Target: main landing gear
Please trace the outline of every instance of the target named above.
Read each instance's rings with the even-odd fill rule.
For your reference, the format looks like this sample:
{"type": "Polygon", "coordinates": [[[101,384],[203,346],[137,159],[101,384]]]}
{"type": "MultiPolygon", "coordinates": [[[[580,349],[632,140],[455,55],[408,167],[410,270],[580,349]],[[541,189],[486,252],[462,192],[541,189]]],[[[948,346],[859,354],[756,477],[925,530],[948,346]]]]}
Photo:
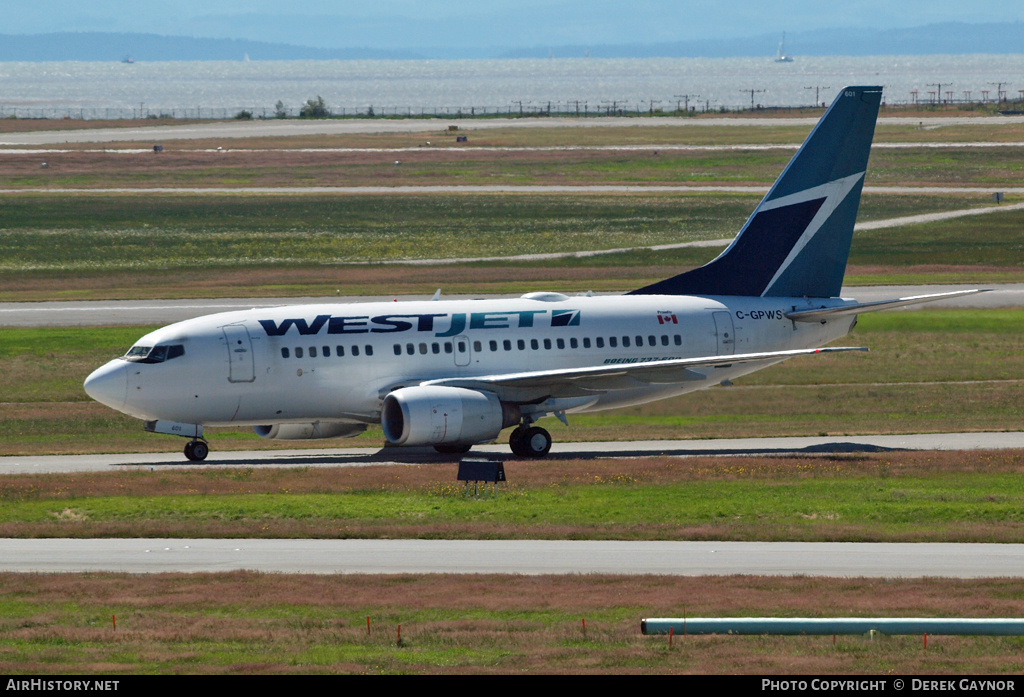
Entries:
{"type": "Polygon", "coordinates": [[[513,430],[509,438],[509,444],[512,451],[516,456],[527,458],[544,458],[550,450],[552,443],[552,439],[548,431],[541,427],[533,426],[525,422],[513,430]]]}
{"type": "Polygon", "coordinates": [[[199,440],[191,440],[184,447],[184,453],[187,459],[191,461],[201,461],[205,460],[209,453],[209,446],[205,441],[199,440]]]}

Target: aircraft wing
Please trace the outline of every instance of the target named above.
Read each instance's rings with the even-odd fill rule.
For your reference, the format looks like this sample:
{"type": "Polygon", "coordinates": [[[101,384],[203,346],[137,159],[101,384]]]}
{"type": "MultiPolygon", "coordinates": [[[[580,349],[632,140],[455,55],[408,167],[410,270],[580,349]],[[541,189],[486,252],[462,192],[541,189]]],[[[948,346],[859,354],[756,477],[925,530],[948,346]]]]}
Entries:
{"type": "Polygon", "coordinates": [[[862,303],[855,303],[828,308],[822,308],[792,311],[784,314],[786,318],[794,321],[809,322],[816,322],[840,316],[869,312],[925,303],[983,292],[984,290],[975,289],[933,294],[911,296],[897,299],[862,303]]]}
{"type": "Polygon", "coordinates": [[[846,351],[868,351],[863,347],[829,347],[652,361],[624,364],[613,364],[581,368],[535,371],[457,378],[446,378],[427,381],[420,384],[466,388],[496,392],[503,400],[524,403],[550,398],[576,397],[599,394],[616,390],[632,389],[657,385],[670,385],[707,379],[707,372],[698,370],[759,361],[775,362],[796,356],[846,351]]]}

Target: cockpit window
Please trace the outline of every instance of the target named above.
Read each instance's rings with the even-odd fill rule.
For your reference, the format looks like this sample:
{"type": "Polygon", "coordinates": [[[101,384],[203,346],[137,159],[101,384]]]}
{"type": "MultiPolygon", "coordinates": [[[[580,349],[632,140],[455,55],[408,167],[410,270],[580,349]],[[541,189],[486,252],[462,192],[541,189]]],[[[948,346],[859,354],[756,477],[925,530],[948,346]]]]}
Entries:
{"type": "Polygon", "coordinates": [[[125,354],[124,358],[131,361],[139,361],[144,359],[149,353],[152,347],[146,346],[134,346],[125,354]]]}
{"type": "Polygon", "coordinates": [[[184,346],[179,344],[177,345],[159,345],[155,347],[139,346],[132,347],[124,357],[126,361],[145,363],[160,363],[184,355],[184,346]]]}

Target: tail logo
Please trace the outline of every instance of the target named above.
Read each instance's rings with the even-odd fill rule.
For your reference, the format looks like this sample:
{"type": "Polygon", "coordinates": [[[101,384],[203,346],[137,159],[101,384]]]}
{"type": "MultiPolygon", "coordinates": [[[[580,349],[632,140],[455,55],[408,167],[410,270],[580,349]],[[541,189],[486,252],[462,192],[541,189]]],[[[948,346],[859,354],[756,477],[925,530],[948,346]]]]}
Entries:
{"type": "Polygon", "coordinates": [[[763,293],[768,294],[773,285],[778,281],[800,255],[810,241],[852,190],[863,178],[865,173],[861,172],[795,193],[765,202],[759,208],[758,213],[801,205],[813,201],[821,201],[820,206],[794,243],[785,259],[777,268],[774,275],[768,283],[763,293]]]}

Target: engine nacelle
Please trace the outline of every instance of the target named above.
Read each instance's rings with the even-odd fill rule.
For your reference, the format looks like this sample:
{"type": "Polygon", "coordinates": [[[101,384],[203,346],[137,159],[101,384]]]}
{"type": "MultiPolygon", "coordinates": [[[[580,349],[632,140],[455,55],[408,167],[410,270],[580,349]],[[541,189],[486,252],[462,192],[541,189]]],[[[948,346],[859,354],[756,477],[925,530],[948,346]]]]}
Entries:
{"type": "Polygon", "coordinates": [[[395,445],[439,445],[472,444],[493,440],[504,427],[517,424],[521,417],[517,405],[503,404],[495,394],[462,388],[438,386],[417,386],[398,389],[386,396],[383,402],[381,423],[387,440],[395,445]]]}
{"type": "Polygon", "coordinates": [[[366,430],[367,425],[359,423],[319,421],[319,422],[301,424],[289,423],[255,426],[254,430],[256,434],[264,438],[278,440],[297,440],[351,437],[358,435],[366,430]]]}

